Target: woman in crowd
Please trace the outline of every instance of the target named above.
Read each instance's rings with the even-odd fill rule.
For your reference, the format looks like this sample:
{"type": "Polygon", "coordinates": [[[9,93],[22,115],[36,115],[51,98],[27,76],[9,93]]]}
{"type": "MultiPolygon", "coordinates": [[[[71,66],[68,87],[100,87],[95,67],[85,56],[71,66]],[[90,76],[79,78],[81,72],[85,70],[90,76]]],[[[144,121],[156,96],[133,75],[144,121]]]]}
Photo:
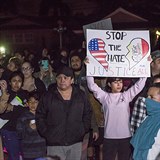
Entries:
{"type": "MultiPolygon", "coordinates": [[[[118,155],[118,160],[129,160],[131,155],[131,148],[130,141],[131,135],[129,125],[130,121],[130,117],[129,102],[133,100],[133,99],[143,88],[145,86],[146,78],[141,78],[130,88],[126,91],[123,91],[123,82],[122,78],[107,78],[107,85],[109,86],[109,90],[107,91],[102,90],[94,81],[94,77],[87,77],[87,81],[88,87],[93,93],[95,97],[96,98],[97,98],[102,105],[102,110],[103,108],[105,122],[104,125],[104,131],[103,152],[103,159],[106,160],[115,160],[117,153],[118,155]]],[[[87,62],[89,60],[86,60],[86,64],[87,62]]]]}
{"type": "Polygon", "coordinates": [[[39,66],[40,70],[39,72],[35,72],[34,75],[35,78],[40,78],[38,79],[42,80],[46,87],[47,90],[49,88],[47,87],[51,84],[56,82],[56,77],[54,71],[53,73],[53,69],[50,63],[49,59],[45,58],[43,58],[43,59],[39,61],[39,66]]]}
{"type": "Polygon", "coordinates": [[[5,67],[3,74],[2,72],[1,80],[6,80],[8,83],[8,80],[10,76],[11,73],[15,71],[20,70],[21,66],[21,61],[16,57],[11,57],[8,62],[7,65],[6,69],[5,67]]]}
{"type": "Polygon", "coordinates": [[[23,63],[21,69],[24,76],[24,81],[22,89],[27,90],[29,92],[36,91],[40,93],[42,95],[46,90],[46,88],[43,82],[43,81],[38,78],[35,78],[33,75],[34,69],[31,63],[32,62],[26,61],[24,62],[23,63]]]}

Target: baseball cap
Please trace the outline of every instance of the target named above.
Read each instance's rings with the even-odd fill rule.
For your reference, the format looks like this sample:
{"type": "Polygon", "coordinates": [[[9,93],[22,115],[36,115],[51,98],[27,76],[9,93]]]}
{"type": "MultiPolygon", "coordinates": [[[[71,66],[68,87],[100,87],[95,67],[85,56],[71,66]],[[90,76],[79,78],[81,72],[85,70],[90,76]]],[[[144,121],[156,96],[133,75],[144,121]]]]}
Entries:
{"type": "Polygon", "coordinates": [[[68,77],[72,77],[73,79],[74,75],[73,71],[70,67],[64,66],[59,69],[58,70],[56,76],[56,77],[61,74],[63,74],[68,77]]]}
{"type": "Polygon", "coordinates": [[[151,57],[153,61],[158,58],[160,58],[160,50],[154,50],[156,51],[151,52],[151,57]]]}

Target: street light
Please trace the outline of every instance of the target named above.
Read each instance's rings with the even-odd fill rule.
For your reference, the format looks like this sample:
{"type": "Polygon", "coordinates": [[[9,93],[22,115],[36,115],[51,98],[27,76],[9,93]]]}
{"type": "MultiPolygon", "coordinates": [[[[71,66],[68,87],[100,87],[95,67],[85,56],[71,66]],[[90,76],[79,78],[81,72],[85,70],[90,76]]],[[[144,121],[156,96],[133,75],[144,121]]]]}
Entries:
{"type": "Polygon", "coordinates": [[[63,22],[64,21],[58,20],[57,25],[58,23],[58,27],[53,29],[59,33],[59,44],[61,46],[59,46],[61,50],[63,45],[63,41],[62,37],[64,30],[65,32],[67,28],[65,27],[63,27],[63,22]]]}
{"type": "Polygon", "coordinates": [[[1,46],[0,49],[0,53],[4,54],[5,52],[5,47],[1,46]]]}

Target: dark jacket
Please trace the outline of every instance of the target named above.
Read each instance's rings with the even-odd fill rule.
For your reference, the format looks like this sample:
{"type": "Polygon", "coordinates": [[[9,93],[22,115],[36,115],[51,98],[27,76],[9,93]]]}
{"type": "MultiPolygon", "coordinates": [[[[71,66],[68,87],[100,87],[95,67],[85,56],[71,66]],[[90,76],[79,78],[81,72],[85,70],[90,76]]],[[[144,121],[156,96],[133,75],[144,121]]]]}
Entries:
{"type": "MultiPolygon", "coordinates": [[[[26,107],[18,106],[14,106],[13,109],[13,111],[5,112],[1,114],[0,113],[0,118],[7,120],[10,120],[1,128],[9,131],[16,131],[16,126],[17,120],[21,115],[21,114],[27,110],[29,109],[26,107]]],[[[17,96],[21,99],[23,104],[25,104],[28,97],[28,92],[24,90],[21,89],[17,92],[12,91],[9,87],[8,93],[10,94],[9,99],[8,103],[9,101],[9,103],[17,96]]]]}
{"type": "Polygon", "coordinates": [[[36,129],[32,129],[29,125],[31,120],[33,120],[35,119],[35,115],[28,110],[29,111],[27,111],[21,115],[17,122],[17,132],[19,137],[21,141],[22,146],[22,150],[24,158],[37,158],[41,157],[46,156],[46,144],[45,139],[40,136],[36,129]]]}
{"type": "Polygon", "coordinates": [[[43,81],[38,78],[35,78],[35,90],[33,90],[39,92],[40,96],[41,95],[46,91],[45,83],[44,85],[43,81]]]}
{"type": "Polygon", "coordinates": [[[70,101],[65,101],[60,94],[57,89],[52,90],[48,91],[45,95],[43,95],[39,103],[36,113],[36,120],[37,128],[39,131],[41,135],[45,137],[47,141],[47,145],[52,146],[59,145],[57,146],[71,145],[82,141],[85,134],[85,133],[89,131],[91,122],[91,116],[92,112],[90,104],[86,97],[84,92],[78,88],[74,86],[73,85],[73,89],[70,101]]]}

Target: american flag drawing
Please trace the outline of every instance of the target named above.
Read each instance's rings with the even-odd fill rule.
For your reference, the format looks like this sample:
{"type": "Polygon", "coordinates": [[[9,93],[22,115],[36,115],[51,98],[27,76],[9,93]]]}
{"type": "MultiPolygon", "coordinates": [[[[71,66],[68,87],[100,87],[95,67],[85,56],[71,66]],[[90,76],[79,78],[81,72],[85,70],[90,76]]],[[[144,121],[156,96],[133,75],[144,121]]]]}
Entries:
{"type": "Polygon", "coordinates": [[[93,38],[95,39],[91,39],[88,44],[88,48],[90,52],[91,55],[106,69],[104,70],[108,70],[108,64],[106,60],[106,57],[107,53],[104,48],[105,46],[105,44],[103,40],[98,38],[93,38]]]}

